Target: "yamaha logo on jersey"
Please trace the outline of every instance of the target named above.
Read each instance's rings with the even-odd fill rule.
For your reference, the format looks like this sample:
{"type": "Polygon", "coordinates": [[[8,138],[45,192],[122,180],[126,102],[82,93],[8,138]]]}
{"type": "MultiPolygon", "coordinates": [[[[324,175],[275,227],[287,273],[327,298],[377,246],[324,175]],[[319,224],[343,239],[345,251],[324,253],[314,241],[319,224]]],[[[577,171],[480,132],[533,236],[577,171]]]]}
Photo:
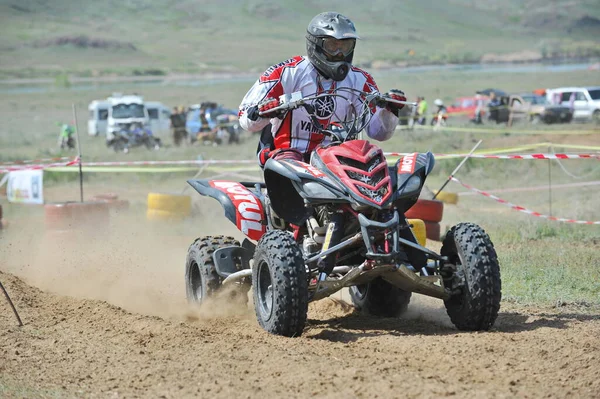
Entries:
{"type": "Polygon", "coordinates": [[[335,113],[336,103],[333,96],[326,95],[328,96],[323,96],[316,99],[313,103],[315,109],[315,113],[318,119],[329,119],[335,113]]]}

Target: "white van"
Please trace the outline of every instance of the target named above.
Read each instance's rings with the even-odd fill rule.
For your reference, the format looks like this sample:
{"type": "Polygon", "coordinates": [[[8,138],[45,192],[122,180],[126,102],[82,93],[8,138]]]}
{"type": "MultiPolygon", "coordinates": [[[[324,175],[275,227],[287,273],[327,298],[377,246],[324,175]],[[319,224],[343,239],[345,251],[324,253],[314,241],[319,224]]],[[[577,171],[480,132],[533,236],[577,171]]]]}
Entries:
{"type": "Polygon", "coordinates": [[[170,118],[171,112],[169,108],[163,104],[159,102],[144,102],[149,116],[150,124],[150,128],[154,135],[168,135],[170,130],[170,118]]]}
{"type": "Polygon", "coordinates": [[[600,86],[595,87],[567,87],[551,89],[546,89],[546,96],[548,101],[573,108],[573,120],[591,120],[600,123],[600,86]]]}
{"type": "Polygon", "coordinates": [[[89,113],[88,120],[88,134],[92,136],[97,136],[100,134],[105,135],[106,133],[108,121],[108,115],[110,104],[108,101],[102,101],[94,100],[89,104],[88,109],[89,113]]]}

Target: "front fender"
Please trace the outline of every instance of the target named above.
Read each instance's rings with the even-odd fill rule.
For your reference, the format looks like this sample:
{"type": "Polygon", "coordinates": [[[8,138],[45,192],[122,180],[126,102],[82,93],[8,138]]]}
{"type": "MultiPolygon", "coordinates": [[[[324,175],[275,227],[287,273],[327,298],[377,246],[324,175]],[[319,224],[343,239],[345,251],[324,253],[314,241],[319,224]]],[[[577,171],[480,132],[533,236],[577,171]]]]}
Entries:
{"type": "Polygon", "coordinates": [[[253,240],[258,240],[266,231],[267,219],[262,199],[239,182],[215,180],[192,179],[187,182],[200,194],[214,198],[223,206],[225,215],[241,231],[248,237],[253,240]]]}

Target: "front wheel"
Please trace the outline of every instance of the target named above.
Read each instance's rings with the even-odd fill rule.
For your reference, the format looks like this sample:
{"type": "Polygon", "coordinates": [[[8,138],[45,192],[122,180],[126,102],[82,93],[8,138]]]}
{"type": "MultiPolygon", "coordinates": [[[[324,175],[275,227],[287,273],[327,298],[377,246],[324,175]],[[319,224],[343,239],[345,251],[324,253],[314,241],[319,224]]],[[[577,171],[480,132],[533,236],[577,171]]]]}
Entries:
{"type": "Polygon", "coordinates": [[[308,309],[308,284],[307,273],[300,248],[293,238],[288,232],[280,230],[273,230],[266,233],[258,242],[255,252],[252,273],[252,281],[255,311],[259,323],[263,329],[270,333],[290,337],[301,336],[306,322],[308,309]]]}
{"type": "Polygon", "coordinates": [[[448,261],[457,267],[451,275],[445,277],[445,284],[454,294],[445,301],[446,312],[455,326],[460,330],[472,331],[489,330],[493,325],[499,312],[501,297],[501,284],[500,269],[495,249],[489,237],[482,228],[472,223],[460,223],[449,230],[443,242],[441,255],[448,257],[448,261]]]}
{"type": "Polygon", "coordinates": [[[396,287],[379,277],[368,283],[350,287],[349,291],[353,305],[360,311],[374,316],[393,317],[397,317],[406,311],[411,299],[412,293],[396,287]]]}

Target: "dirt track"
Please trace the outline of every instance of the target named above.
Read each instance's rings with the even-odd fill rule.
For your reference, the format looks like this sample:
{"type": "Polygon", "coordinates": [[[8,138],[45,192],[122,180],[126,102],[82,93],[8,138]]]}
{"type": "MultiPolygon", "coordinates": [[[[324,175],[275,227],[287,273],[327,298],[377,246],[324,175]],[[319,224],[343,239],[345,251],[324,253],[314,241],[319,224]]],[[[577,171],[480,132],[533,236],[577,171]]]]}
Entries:
{"type": "Polygon", "coordinates": [[[233,397],[441,397],[568,397],[587,398],[600,397],[600,316],[566,308],[554,309],[524,308],[505,303],[492,333],[460,333],[453,328],[440,301],[417,297],[403,319],[379,319],[354,314],[346,303],[328,299],[311,305],[308,325],[302,337],[292,339],[270,336],[260,329],[251,310],[218,301],[201,310],[186,307],[183,288],[183,260],[189,237],[126,233],[117,240],[65,252],[40,252],[51,243],[48,237],[36,238],[21,230],[5,231],[0,250],[0,281],[6,286],[26,325],[19,329],[6,301],[0,296],[0,397],[233,397]],[[33,285],[55,292],[41,291],[33,285]]]}

